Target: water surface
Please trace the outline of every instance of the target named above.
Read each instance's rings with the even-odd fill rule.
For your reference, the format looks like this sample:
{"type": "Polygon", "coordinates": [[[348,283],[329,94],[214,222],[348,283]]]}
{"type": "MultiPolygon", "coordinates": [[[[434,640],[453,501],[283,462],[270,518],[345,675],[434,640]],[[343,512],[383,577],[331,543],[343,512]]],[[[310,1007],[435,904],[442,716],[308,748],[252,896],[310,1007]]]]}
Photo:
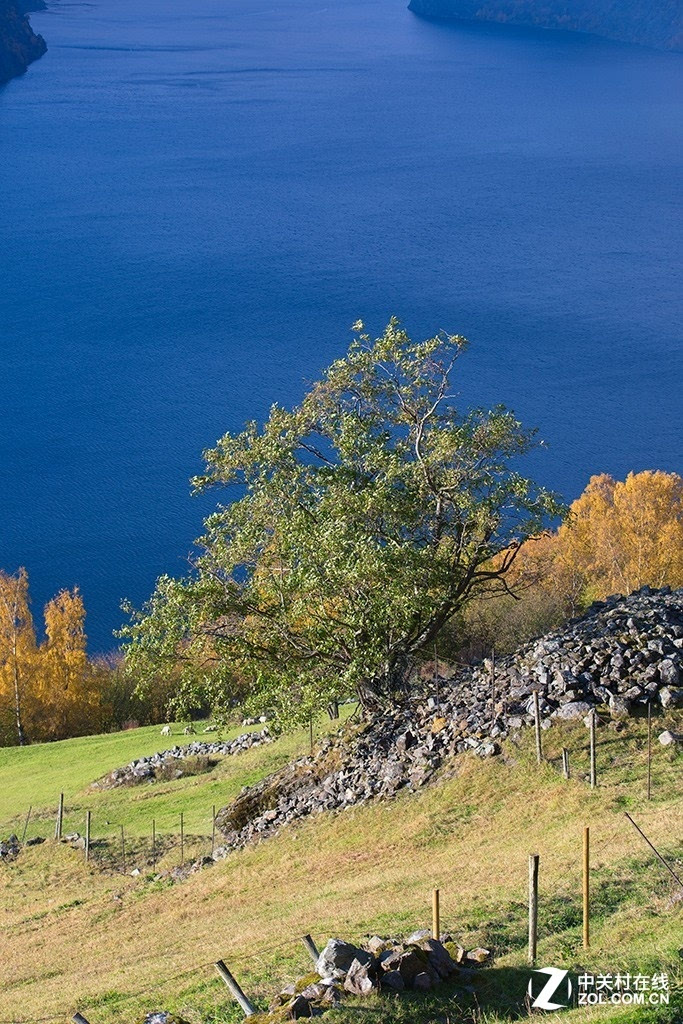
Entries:
{"type": "Polygon", "coordinates": [[[29,568],[37,609],[60,586],[79,584],[85,594],[93,649],[109,648],[121,597],[143,600],[161,571],[180,572],[207,505],[188,498],[188,477],[199,468],[199,452],[225,430],[266,414],[271,401],[295,402],[307,381],[347,348],[349,324],[361,316],[375,332],[396,312],[416,335],[447,327],[473,339],[459,379],[464,403],[508,403],[550,443],[534,467],[539,478],[574,498],[594,472],[656,467],[681,471],[680,218],[682,57],[576,36],[428,23],[413,16],[401,0],[290,0],[91,0],[87,3],[55,2],[32,22],[47,37],[49,53],[0,92],[0,219],[3,241],[0,288],[0,566],[29,568]]]}

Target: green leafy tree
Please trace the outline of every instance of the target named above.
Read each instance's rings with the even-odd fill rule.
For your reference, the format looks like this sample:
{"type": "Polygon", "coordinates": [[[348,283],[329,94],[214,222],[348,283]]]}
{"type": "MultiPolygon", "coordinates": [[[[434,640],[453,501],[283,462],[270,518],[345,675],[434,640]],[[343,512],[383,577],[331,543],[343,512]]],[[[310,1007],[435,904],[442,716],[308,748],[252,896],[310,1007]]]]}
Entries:
{"type": "Polygon", "coordinates": [[[506,589],[505,578],[523,542],[564,511],[556,497],[513,469],[514,462],[537,445],[534,437],[506,409],[459,411],[452,393],[451,378],[466,339],[442,333],[416,344],[394,318],[381,337],[373,342],[360,325],[346,357],[335,362],[291,412],[274,405],[263,428],[252,422],[239,434],[227,434],[205,455],[206,473],[193,482],[198,493],[221,485],[239,493],[209,516],[194,571],[186,580],[161,579],[149,603],[126,628],[128,666],[144,681],[164,671],[178,674],[178,692],[190,701],[214,688],[213,696],[226,701],[234,677],[248,686],[257,703],[276,712],[282,720],[301,720],[333,699],[356,694],[367,708],[406,688],[414,661],[431,648],[442,629],[474,596],[506,589]]]}

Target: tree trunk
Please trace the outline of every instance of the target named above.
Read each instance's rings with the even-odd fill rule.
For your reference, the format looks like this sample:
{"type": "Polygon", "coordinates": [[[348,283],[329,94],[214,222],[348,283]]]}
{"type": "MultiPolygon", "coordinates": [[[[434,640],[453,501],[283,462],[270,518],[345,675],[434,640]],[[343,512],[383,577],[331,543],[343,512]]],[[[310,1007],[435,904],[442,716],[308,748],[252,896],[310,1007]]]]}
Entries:
{"type": "Polygon", "coordinates": [[[13,672],[16,726],[19,746],[26,746],[26,739],[23,727],[21,711],[21,701],[20,692],[19,671],[15,652],[13,672]]]}
{"type": "Polygon", "coordinates": [[[363,707],[367,711],[379,711],[391,700],[404,695],[409,691],[408,682],[411,666],[411,662],[406,651],[400,650],[393,654],[382,672],[360,681],[357,688],[358,695],[363,707]]]}

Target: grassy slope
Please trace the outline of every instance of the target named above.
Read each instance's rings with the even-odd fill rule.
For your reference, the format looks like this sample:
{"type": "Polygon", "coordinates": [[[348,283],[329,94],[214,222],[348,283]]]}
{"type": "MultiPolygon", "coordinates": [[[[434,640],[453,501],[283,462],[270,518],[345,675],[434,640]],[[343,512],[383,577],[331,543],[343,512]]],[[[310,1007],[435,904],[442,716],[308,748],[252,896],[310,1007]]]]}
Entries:
{"type": "MultiPolygon", "coordinates": [[[[397,932],[429,923],[429,892],[435,884],[442,889],[444,925],[467,944],[492,944],[499,953],[495,969],[482,973],[475,997],[444,988],[430,1003],[369,1001],[328,1015],[329,1024],[427,1024],[468,1020],[506,1020],[520,1007],[528,977],[525,965],[527,853],[541,852],[540,964],[605,970],[680,971],[683,928],[683,903],[671,904],[675,887],[622,815],[628,809],[665,853],[683,863],[682,757],[656,745],[651,804],[644,800],[645,756],[642,724],[633,722],[621,737],[607,730],[599,734],[600,787],[593,793],[579,776],[587,770],[584,727],[553,729],[545,737],[549,756],[557,756],[563,743],[570,747],[575,778],[565,783],[552,765],[535,768],[528,735],[520,748],[509,746],[507,764],[458,758],[458,773],[419,794],[307,821],[176,886],[86,868],[77,852],[51,844],[25,851],[14,865],[0,868],[0,1019],[27,1020],[81,1008],[92,1024],[132,1022],[141,1011],[164,1007],[182,1012],[190,1021],[235,1022],[241,1018],[210,964],[222,956],[251,993],[262,1001],[307,967],[297,937],[309,930],[320,944],[333,934],[353,939],[368,931],[397,932]],[[581,832],[584,822],[592,825],[595,916],[591,951],[580,948],[580,884],[581,832]]],[[[108,794],[78,793],[74,788],[115,765],[111,758],[130,759],[134,738],[152,746],[159,739],[143,729],[136,734],[79,741],[26,751],[4,751],[0,793],[6,815],[19,815],[27,801],[26,754],[30,753],[44,795],[64,785],[69,810],[91,806],[96,823],[117,810],[133,833],[153,815],[169,825],[180,807],[197,835],[195,853],[208,849],[208,808],[307,746],[306,734],[293,735],[269,747],[225,760],[212,776],[108,794]],[[80,765],[79,754],[100,758],[80,765]]],[[[607,1019],[650,1021],[648,1010],[575,1010],[560,1018],[572,1024],[607,1019]]],[[[683,1008],[658,1016],[656,1020],[683,1020],[683,1008]]],[[[166,853],[166,865],[177,863],[177,848],[166,853]]]]}
{"type": "MultiPolygon", "coordinates": [[[[138,757],[197,739],[211,741],[217,738],[215,733],[202,735],[200,722],[196,736],[183,736],[181,725],[174,725],[172,738],[161,736],[159,726],[19,748],[0,748],[0,835],[6,836],[13,831],[21,835],[29,806],[33,807],[27,837],[50,834],[48,820],[54,822],[60,792],[65,793],[65,814],[64,831],[83,831],[86,810],[92,811],[94,836],[113,835],[121,824],[132,837],[149,835],[153,816],[159,830],[177,830],[180,811],[184,812],[187,832],[209,833],[213,803],[220,806],[232,798],[240,789],[309,749],[308,733],[298,733],[282,739],[278,743],[222,762],[222,766],[208,778],[190,777],[176,782],[98,792],[89,788],[92,781],[138,757]]],[[[222,735],[225,741],[263,726],[237,727],[222,735]]]]}

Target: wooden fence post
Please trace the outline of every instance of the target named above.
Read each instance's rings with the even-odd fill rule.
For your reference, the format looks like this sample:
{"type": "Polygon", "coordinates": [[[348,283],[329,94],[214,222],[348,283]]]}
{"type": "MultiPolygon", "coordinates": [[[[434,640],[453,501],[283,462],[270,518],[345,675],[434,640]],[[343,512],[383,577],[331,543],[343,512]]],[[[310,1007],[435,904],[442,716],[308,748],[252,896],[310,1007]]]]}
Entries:
{"type": "Polygon", "coordinates": [[[566,748],[562,748],[562,765],[563,775],[566,780],[569,780],[570,776],[569,754],[569,750],[566,748]]]}
{"type": "Polygon", "coordinates": [[[55,837],[57,840],[61,840],[63,827],[64,803],[64,794],[60,792],[58,810],[55,833],[55,837]]]}
{"type": "Polygon", "coordinates": [[[540,858],[538,854],[529,855],[529,904],[528,927],[528,958],[530,965],[536,961],[537,949],[538,917],[538,888],[539,866],[540,858]]]}
{"type": "Polygon", "coordinates": [[[648,699],[647,704],[647,799],[652,800],[652,701],[648,699]]]}
{"type": "Polygon", "coordinates": [[[440,936],[440,890],[436,887],[433,891],[432,900],[432,934],[434,939],[438,941],[440,936]]]}
{"type": "Polygon", "coordinates": [[[495,688],[495,648],[492,648],[491,655],[491,692],[492,706],[493,710],[492,713],[495,717],[495,697],[496,693],[495,688]]]}
{"type": "Polygon", "coordinates": [[[583,834],[583,948],[588,950],[590,943],[590,833],[589,826],[585,826],[583,834]]]}
{"type": "Polygon", "coordinates": [[[590,784],[593,790],[597,784],[596,759],[596,713],[593,708],[590,719],[590,784]]]}
{"type": "Polygon", "coordinates": [[[242,1009],[244,1013],[245,1017],[255,1015],[256,1011],[254,1006],[244,993],[239,985],[223,961],[220,960],[215,963],[215,967],[229,989],[231,993],[242,1009]]]}
{"type": "Polygon", "coordinates": [[[25,841],[26,835],[32,811],[32,806],[29,807],[22,835],[22,841],[21,839],[22,845],[25,841]]]}
{"type": "Polygon", "coordinates": [[[533,702],[535,726],[536,754],[537,758],[537,762],[540,766],[542,762],[542,740],[541,733],[540,710],[538,690],[533,690],[533,702]]]}
{"type": "Polygon", "coordinates": [[[88,863],[90,856],[90,843],[91,821],[91,812],[89,809],[86,813],[85,847],[85,862],[88,863]]]}
{"type": "Polygon", "coordinates": [[[307,934],[303,936],[301,941],[309,954],[313,963],[316,964],[319,958],[319,952],[310,934],[307,934]]]}

